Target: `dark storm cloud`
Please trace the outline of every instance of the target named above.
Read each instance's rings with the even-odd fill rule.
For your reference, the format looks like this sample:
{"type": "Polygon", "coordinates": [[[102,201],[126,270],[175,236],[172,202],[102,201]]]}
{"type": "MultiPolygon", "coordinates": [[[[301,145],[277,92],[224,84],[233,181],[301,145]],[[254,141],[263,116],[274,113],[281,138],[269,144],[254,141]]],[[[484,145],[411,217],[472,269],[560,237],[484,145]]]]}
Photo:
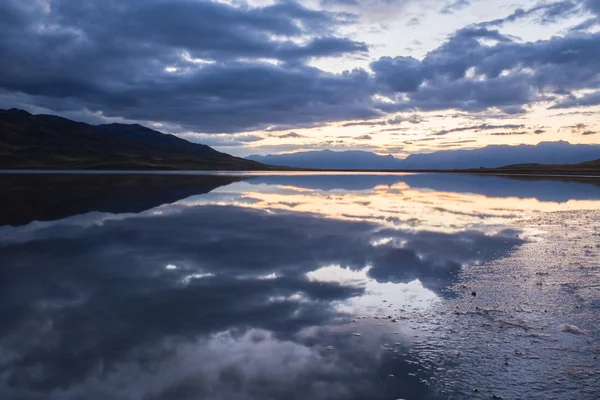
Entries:
{"type": "Polygon", "coordinates": [[[586,94],[580,97],[570,96],[551,107],[554,109],[568,108],[587,106],[591,106],[600,105],[600,90],[599,90],[586,94]]]}
{"type": "Polygon", "coordinates": [[[383,57],[370,65],[375,74],[376,80],[381,86],[381,91],[385,93],[408,92],[414,92],[424,81],[425,77],[422,71],[421,64],[418,60],[412,57],[383,57]]]}
{"type": "MultiPolygon", "coordinates": [[[[356,17],[350,14],[310,9],[289,1],[256,8],[204,1],[57,1],[27,3],[15,0],[2,0],[0,4],[0,56],[2,67],[0,78],[0,104],[9,107],[14,104],[34,110],[41,109],[64,115],[80,115],[82,119],[123,118],[129,121],[159,121],[179,132],[230,133],[257,130],[285,130],[300,127],[313,127],[336,121],[378,119],[397,112],[427,111],[452,109],[472,113],[493,109],[508,116],[525,113],[528,106],[543,100],[558,108],[600,104],[598,92],[576,98],[568,94],[578,90],[599,88],[600,34],[579,31],[545,40],[525,43],[487,27],[498,23],[463,28],[451,35],[447,41],[420,60],[410,57],[383,57],[371,63],[370,71],[358,69],[338,74],[327,73],[306,63],[314,57],[362,54],[368,50],[367,44],[336,35],[340,27],[354,22],[356,17]],[[377,94],[387,96],[393,102],[378,100],[377,94]]],[[[574,8],[598,13],[598,2],[589,0],[582,3],[558,2],[535,8],[548,20],[574,8]]]]}
{"type": "MultiPolygon", "coordinates": [[[[593,50],[600,45],[600,33],[577,34],[526,43],[519,42],[494,30],[483,28],[464,28],[452,35],[448,41],[426,55],[422,61],[404,57],[383,58],[370,65],[374,71],[379,88],[393,97],[395,92],[402,92],[403,96],[397,98],[397,102],[388,106],[389,110],[415,109],[434,110],[455,108],[465,111],[482,111],[493,107],[501,109],[505,114],[517,114],[525,112],[524,107],[538,100],[552,101],[556,99],[546,93],[597,87],[600,83],[598,69],[600,65],[600,54],[593,50]],[[495,44],[487,45],[482,43],[481,39],[494,40],[495,44]]],[[[589,95],[585,98],[570,101],[579,104],[596,104],[596,96],[589,95]]],[[[564,107],[573,105],[568,102],[559,104],[564,107]]]]}
{"type": "Polygon", "coordinates": [[[30,103],[60,112],[86,109],[103,112],[105,116],[122,116],[132,120],[156,120],[183,125],[187,129],[210,132],[227,132],[263,128],[268,124],[297,124],[305,122],[307,116],[317,122],[347,118],[363,118],[375,115],[365,90],[366,73],[329,74],[303,64],[303,60],[319,56],[333,56],[366,51],[366,44],[334,36],[332,32],[351,18],[346,14],[310,10],[290,1],[261,8],[244,8],[206,1],[131,1],[125,2],[49,1],[48,10],[40,3],[26,5],[19,1],[2,0],[0,55],[3,61],[0,87],[7,93],[23,93],[30,103]],[[277,59],[281,64],[276,66],[257,59],[277,59]],[[282,116],[264,117],[279,108],[282,116]],[[340,102],[339,95],[359,100],[340,102]],[[177,72],[167,73],[164,68],[177,68],[177,72]]]}
{"type": "Polygon", "coordinates": [[[234,7],[215,2],[180,0],[170,2],[162,0],[138,1],[125,1],[109,0],[101,2],[87,1],[49,1],[47,10],[41,2],[38,7],[18,5],[18,1],[6,0],[7,7],[22,15],[20,23],[24,23],[33,37],[38,23],[46,24],[53,29],[40,35],[45,44],[74,46],[84,44],[91,48],[88,55],[93,55],[94,51],[103,50],[110,52],[107,56],[130,56],[135,53],[146,55],[167,50],[186,50],[192,58],[203,58],[213,60],[244,57],[258,57],[288,60],[322,54],[323,50],[333,55],[339,52],[366,50],[364,44],[336,38],[330,35],[337,26],[345,23],[347,14],[337,14],[311,10],[293,2],[279,3],[261,8],[234,7]],[[307,35],[312,38],[304,45],[296,45],[288,39],[307,35]],[[271,39],[269,35],[280,35],[284,40],[271,39]],[[116,36],[120,40],[115,43],[116,36]]]}

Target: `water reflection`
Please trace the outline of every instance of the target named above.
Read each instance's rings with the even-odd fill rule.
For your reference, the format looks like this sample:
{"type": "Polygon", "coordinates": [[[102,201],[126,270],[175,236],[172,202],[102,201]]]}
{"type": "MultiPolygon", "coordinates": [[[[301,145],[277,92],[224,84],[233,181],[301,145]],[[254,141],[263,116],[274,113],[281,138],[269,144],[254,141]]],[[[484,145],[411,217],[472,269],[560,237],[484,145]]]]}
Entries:
{"type": "Polygon", "coordinates": [[[508,222],[529,216],[534,206],[596,208],[600,187],[581,185],[562,204],[544,197],[520,200],[509,192],[501,199],[461,192],[462,176],[455,192],[447,181],[442,191],[432,187],[430,176],[371,176],[339,179],[312,177],[234,177],[136,178],[95,180],[88,193],[82,177],[34,178],[36,186],[13,179],[3,190],[12,195],[2,214],[9,225],[0,227],[0,393],[2,398],[37,399],[233,399],[335,399],[446,398],[435,384],[437,374],[426,372],[410,354],[429,322],[425,319],[416,327],[413,314],[427,311],[457,296],[448,288],[466,266],[483,266],[502,260],[528,242],[526,233],[508,222]],[[51,198],[54,206],[41,202],[58,184],[67,187],[77,182],[76,189],[51,198]],[[16,204],[31,208],[31,216],[20,210],[12,220],[9,210],[16,204]]]}
{"type": "Polygon", "coordinates": [[[486,176],[480,175],[438,174],[378,174],[374,173],[354,174],[320,174],[298,173],[285,176],[273,174],[267,175],[250,175],[252,184],[285,185],[308,189],[329,191],[334,190],[360,191],[371,190],[379,186],[394,186],[402,183],[414,189],[425,189],[441,192],[447,192],[479,194],[488,197],[514,197],[522,199],[533,198],[543,202],[565,202],[571,200],[600,200],[600,179],[592,177],[572,178],[551,177],[543,178],[533,176],[509,177],[486,176]]]}

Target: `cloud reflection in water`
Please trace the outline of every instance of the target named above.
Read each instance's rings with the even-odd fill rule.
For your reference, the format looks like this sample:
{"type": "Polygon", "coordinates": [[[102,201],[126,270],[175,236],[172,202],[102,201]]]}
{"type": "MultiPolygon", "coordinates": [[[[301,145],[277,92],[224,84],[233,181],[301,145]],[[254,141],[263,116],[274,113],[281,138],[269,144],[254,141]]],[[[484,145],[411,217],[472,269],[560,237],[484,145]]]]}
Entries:
{"type": "Polygon", "coordinates": [[[358,191],[314,189],[289,185],[254,184],[250,181],[235,183],[206,194],[131,215],[90,214],[82,224],[76,218],[0,229],[1,266],[0,273],[0,393],[7,398],[49,398],[182,399],[371,398],[436,398],[436,394],[411,375],[418,367],[380,346],[386,335],[396,330],[399,347],[411,345],[411,329],[404,321],[382,323],[372,317],[398,314],[402,308],[424,309],[450,295],[445,289],[465,264],[483,264],[503,257],[525,242],[516,230],[508,229],[501,222],[526,215],[529,200],[496,200],[477,195],[415,189],[403,182],[358,191]],[[488,213],[499,204],[510,212],[511,217],[479,218],[476,213],[488,213]],[[457,214],[452,208],[472,207],[468,215],[457,214]],[[438,215],[430,214],[431,207],[438,208],[438,215]],[[354,323],[357,317],[370,317],[354,323]]]}

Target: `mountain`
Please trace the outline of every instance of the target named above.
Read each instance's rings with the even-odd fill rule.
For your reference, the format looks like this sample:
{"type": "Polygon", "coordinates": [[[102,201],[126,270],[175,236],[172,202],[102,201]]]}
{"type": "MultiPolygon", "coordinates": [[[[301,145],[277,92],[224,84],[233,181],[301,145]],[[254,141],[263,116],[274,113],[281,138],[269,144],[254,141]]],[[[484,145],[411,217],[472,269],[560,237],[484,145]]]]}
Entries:
{"type": "Polygon", "coordinates": [[[370,169],[368,170],[398,169],[400,160],[395,158],[391,155],[385,156],[381,156],[373,153],[362,151],[351,151],[337,152],[329,150],[313,151],[290,153],[278,155],[268,155],[264,156],[256,155],[247,156],[246,159],[255,161],[271,165],[301,168],[332,169],[370,169]]]}
{"type": "Polygon", "coordinates": [[[484,167],[491,168],[517,164],[572,164],[594,160],[600,158],[600,145],[571,144],[565,141],[543,142],[536,145],[519,145],[515,146],[501,145],[493,145],[473,150],[454,150],[444,151],[428,154],[416,154],[408,156],[403,162],[405,168],[415,169],[428,168],[463,169],[484,167]]]}
{"type": "Polygon", "coordinates": [[[494,168],[517,164],[571,164],[589,161],[600,158],[600,145],[574,145],[564,141],[556,142],[542,142],[537,145],[520,145],[516,146],[500,145],[492,145],[478,149],[470,150],[448,150],[425,154],[413,154],[404,159],[399,159],[390,155],[382,156],[368,152],[356,151],[335,152],[327,150],[321,151],[313,151],[264,156],[252,155],[246,159],[273,165],[295,167],[301,168],[367,170],[425,170],[448,169],[494,168]]]}
{"type": "Polygon", "coordinates": [[[253,161],[243,159],[219,152],[206,145],[192,143],[172,135],[162,133],[139,125],[113,124],[95,126],[51,115],[33,115],[21,109],[0,110],[0,169],[58,169],[73,170],[77,169],[124,170],[263,170],[269,167],[253,161]]]}

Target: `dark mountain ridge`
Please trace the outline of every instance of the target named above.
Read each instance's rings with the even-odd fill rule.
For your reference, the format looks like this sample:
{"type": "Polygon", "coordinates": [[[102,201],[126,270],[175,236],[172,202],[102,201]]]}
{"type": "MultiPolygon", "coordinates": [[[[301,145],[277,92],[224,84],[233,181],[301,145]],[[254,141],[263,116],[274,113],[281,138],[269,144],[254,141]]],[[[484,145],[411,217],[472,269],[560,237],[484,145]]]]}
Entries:
{"type": "Polygon", "coordinates": [[[253,161],[243,159],[219,152],[206,145],[193,143],[169,134],[165,134],[137,124],[109,124],[96,126],[51,115],[33,115],[21,109],[0,110],[0,169],[43,169],[84,170],[88,169],[113,170],[263,170],[269,167],[253,161]]]}

